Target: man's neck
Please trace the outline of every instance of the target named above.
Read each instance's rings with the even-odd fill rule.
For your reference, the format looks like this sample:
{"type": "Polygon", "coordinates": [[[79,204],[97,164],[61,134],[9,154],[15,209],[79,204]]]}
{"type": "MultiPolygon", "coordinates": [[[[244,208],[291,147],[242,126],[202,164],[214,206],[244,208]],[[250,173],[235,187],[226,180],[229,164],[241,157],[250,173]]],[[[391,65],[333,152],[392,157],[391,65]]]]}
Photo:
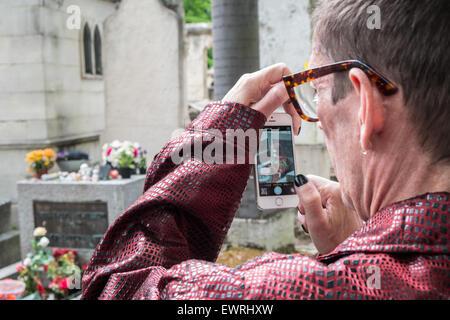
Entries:
{"type": "Polygon", "coordinates": [[[450,192],[450,165],[441,163],[433,164],[425,154],[411,150],[405,151],[405,147],[396,152],[390,158],[384,157],[384,160],[375,159],[369,160],[368,168],[366,174],[367,179],[364,188],[364,211],[369,213],[370,217],[381,209],[394,203],[428,193],[443,192],[450,192]]]}

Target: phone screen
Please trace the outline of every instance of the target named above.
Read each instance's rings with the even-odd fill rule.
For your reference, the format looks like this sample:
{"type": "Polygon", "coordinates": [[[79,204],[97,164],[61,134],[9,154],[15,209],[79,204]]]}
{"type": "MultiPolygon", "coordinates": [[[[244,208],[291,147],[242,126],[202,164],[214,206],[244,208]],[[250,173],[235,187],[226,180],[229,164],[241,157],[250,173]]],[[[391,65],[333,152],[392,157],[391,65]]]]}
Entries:
{"type": "Polygon", "coordinates": [[[259,196],[272,196],[291,195],[296,193],[294,187],[295,167],[293,151],[293,146],[291,126],[266,126],[262,132],[260,138],[260,143],[257,158],[257,166],[259,186],[259,196]]]}

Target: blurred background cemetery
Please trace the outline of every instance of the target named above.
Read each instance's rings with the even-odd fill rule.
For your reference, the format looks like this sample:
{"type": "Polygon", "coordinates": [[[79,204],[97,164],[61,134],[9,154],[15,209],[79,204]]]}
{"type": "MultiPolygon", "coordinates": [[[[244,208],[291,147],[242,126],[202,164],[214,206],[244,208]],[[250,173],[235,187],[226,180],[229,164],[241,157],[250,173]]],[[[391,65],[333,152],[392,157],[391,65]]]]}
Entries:
{"type": "MultiPolygon", "coordinates": [[[[52,235],[50,246],[81,244],[75,250],[89,249],[86,256],[91,252],[97,238],[91,237],[88,244],[81,238],[58,238],[57,232],[68,232],[54,226],[56,222],[45,221],[44,212],[54,212],[61,219],[81,203],[105,203],[104,209],[81,206],[77,211],[106,212],[96,232],[105,228],[128,206],[135,201],[142,191],[144,176],[134,175],[129,179],[101,181],[97,175],[95,181],[83,179],[81,173],[69,182],[62,181],[61,167],[55,164],[40,180],[36,180],[23,159],[34,150],[52,149],[57,154],[76,152],[89,156],[81,159],[91,168],[104,164],[105,145],[117,140],[131,142],[146,152],[146,167],[169,138],[183,130],[210,101],[220,100],[241,74],[254,71],[278,62],[285,62],[293,72],[302,71],[311,51],[311,27],[310,16],[314,0],[210,0],[179,0],[0,0],[0,203],[0,267],[10,266],[23,259],[30,249],[33,230],[43,223],[52,235]]],[[[253,181],[249,181],[242,203],[227,239],[227,246],[252,248],[257,253],[270,250],[315,252],[308,237],[295,226],[296,209],[261,213],[256,207],[253,181]]],[[[323,136],[316,126],[304,123],[300,137],[295,138],[296,172],[330,177],[331,171],[323,136]]],[[[90,177],[101,173],[89,171],[90,177]]]]}

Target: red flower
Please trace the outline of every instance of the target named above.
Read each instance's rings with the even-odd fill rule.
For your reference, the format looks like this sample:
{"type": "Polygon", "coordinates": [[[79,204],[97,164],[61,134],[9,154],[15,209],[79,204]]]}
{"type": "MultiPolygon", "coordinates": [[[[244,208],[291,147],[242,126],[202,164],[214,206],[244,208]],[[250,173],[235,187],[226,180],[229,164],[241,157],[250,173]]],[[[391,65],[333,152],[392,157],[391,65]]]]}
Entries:
{"type": "Polygon", "coordinates": [[[45,290],[41,283],[42,282],[38,282],[37,286],[37,290],[39,293],[41,295],[45,293],[45,290]]]}
{"type": "Polygon", "coordinates": [[[59,283],[58,286],[58,287],[60,290],[64,290],[63,291],[68,289],[68,280],[71,280],[67,278],[62,279],[59,283]]]}
{"type": "Polygon", "coordinates": [[[112,151],[112,148],[111,147],[107,149],[106,154],[108,157],[112,151]]]}
{"type": "Polygon", "coordinates": [[[60,256],[60,253],[58,249],[56,248],[54,248],[52,249],[53,253],[53,257],[56,258],[60,256]]]}
{"type": "Polygon", "coordinates": [[[47,272],[48,268],[48,264],[44,264],[46,265],[43,265],[43,271],[46,272],[47,272]]]}
{"type": "Polygon", "coordinates": [[[51,289],[53,286],[58,284],[62,279],[60,276],[56,276],[50,283],[48,287],[51,289]]]}
{"type": "Polygon", "coordinates": [[[53,257],[56,259],[65,254],[69,253],[76,257],[77,256],[77,252],[73,250],[69,249],[61,249],[59,250],[55,248],[53,248],[53,257]]]}
{"type": "Polygon", "coordinates": [[[134,153],[134,157],[137,157],[138,155],[138,151],[135,147],[133,153],[134,153]]]}

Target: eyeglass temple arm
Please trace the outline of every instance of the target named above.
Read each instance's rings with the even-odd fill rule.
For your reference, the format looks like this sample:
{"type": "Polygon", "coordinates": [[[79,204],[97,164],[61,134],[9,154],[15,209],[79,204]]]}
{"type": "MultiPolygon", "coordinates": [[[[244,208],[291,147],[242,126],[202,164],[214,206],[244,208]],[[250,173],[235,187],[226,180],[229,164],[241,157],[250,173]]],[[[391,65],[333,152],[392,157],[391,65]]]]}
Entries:
{"type": "Polygon", "coordinates": [[[302,84],[330,74],[336,72],[346,71],[354,68],[358,68],[364,71],[371,81],[380,89],[383,94],[388,95],[396,93],[398,89],[395,85],[373,69],[365,64],[357,60],[349,60],[335,63],[316,68],[310,69],[293,75],[282,77],[285,82],[286,86],[294,87],[302,84]]]}

